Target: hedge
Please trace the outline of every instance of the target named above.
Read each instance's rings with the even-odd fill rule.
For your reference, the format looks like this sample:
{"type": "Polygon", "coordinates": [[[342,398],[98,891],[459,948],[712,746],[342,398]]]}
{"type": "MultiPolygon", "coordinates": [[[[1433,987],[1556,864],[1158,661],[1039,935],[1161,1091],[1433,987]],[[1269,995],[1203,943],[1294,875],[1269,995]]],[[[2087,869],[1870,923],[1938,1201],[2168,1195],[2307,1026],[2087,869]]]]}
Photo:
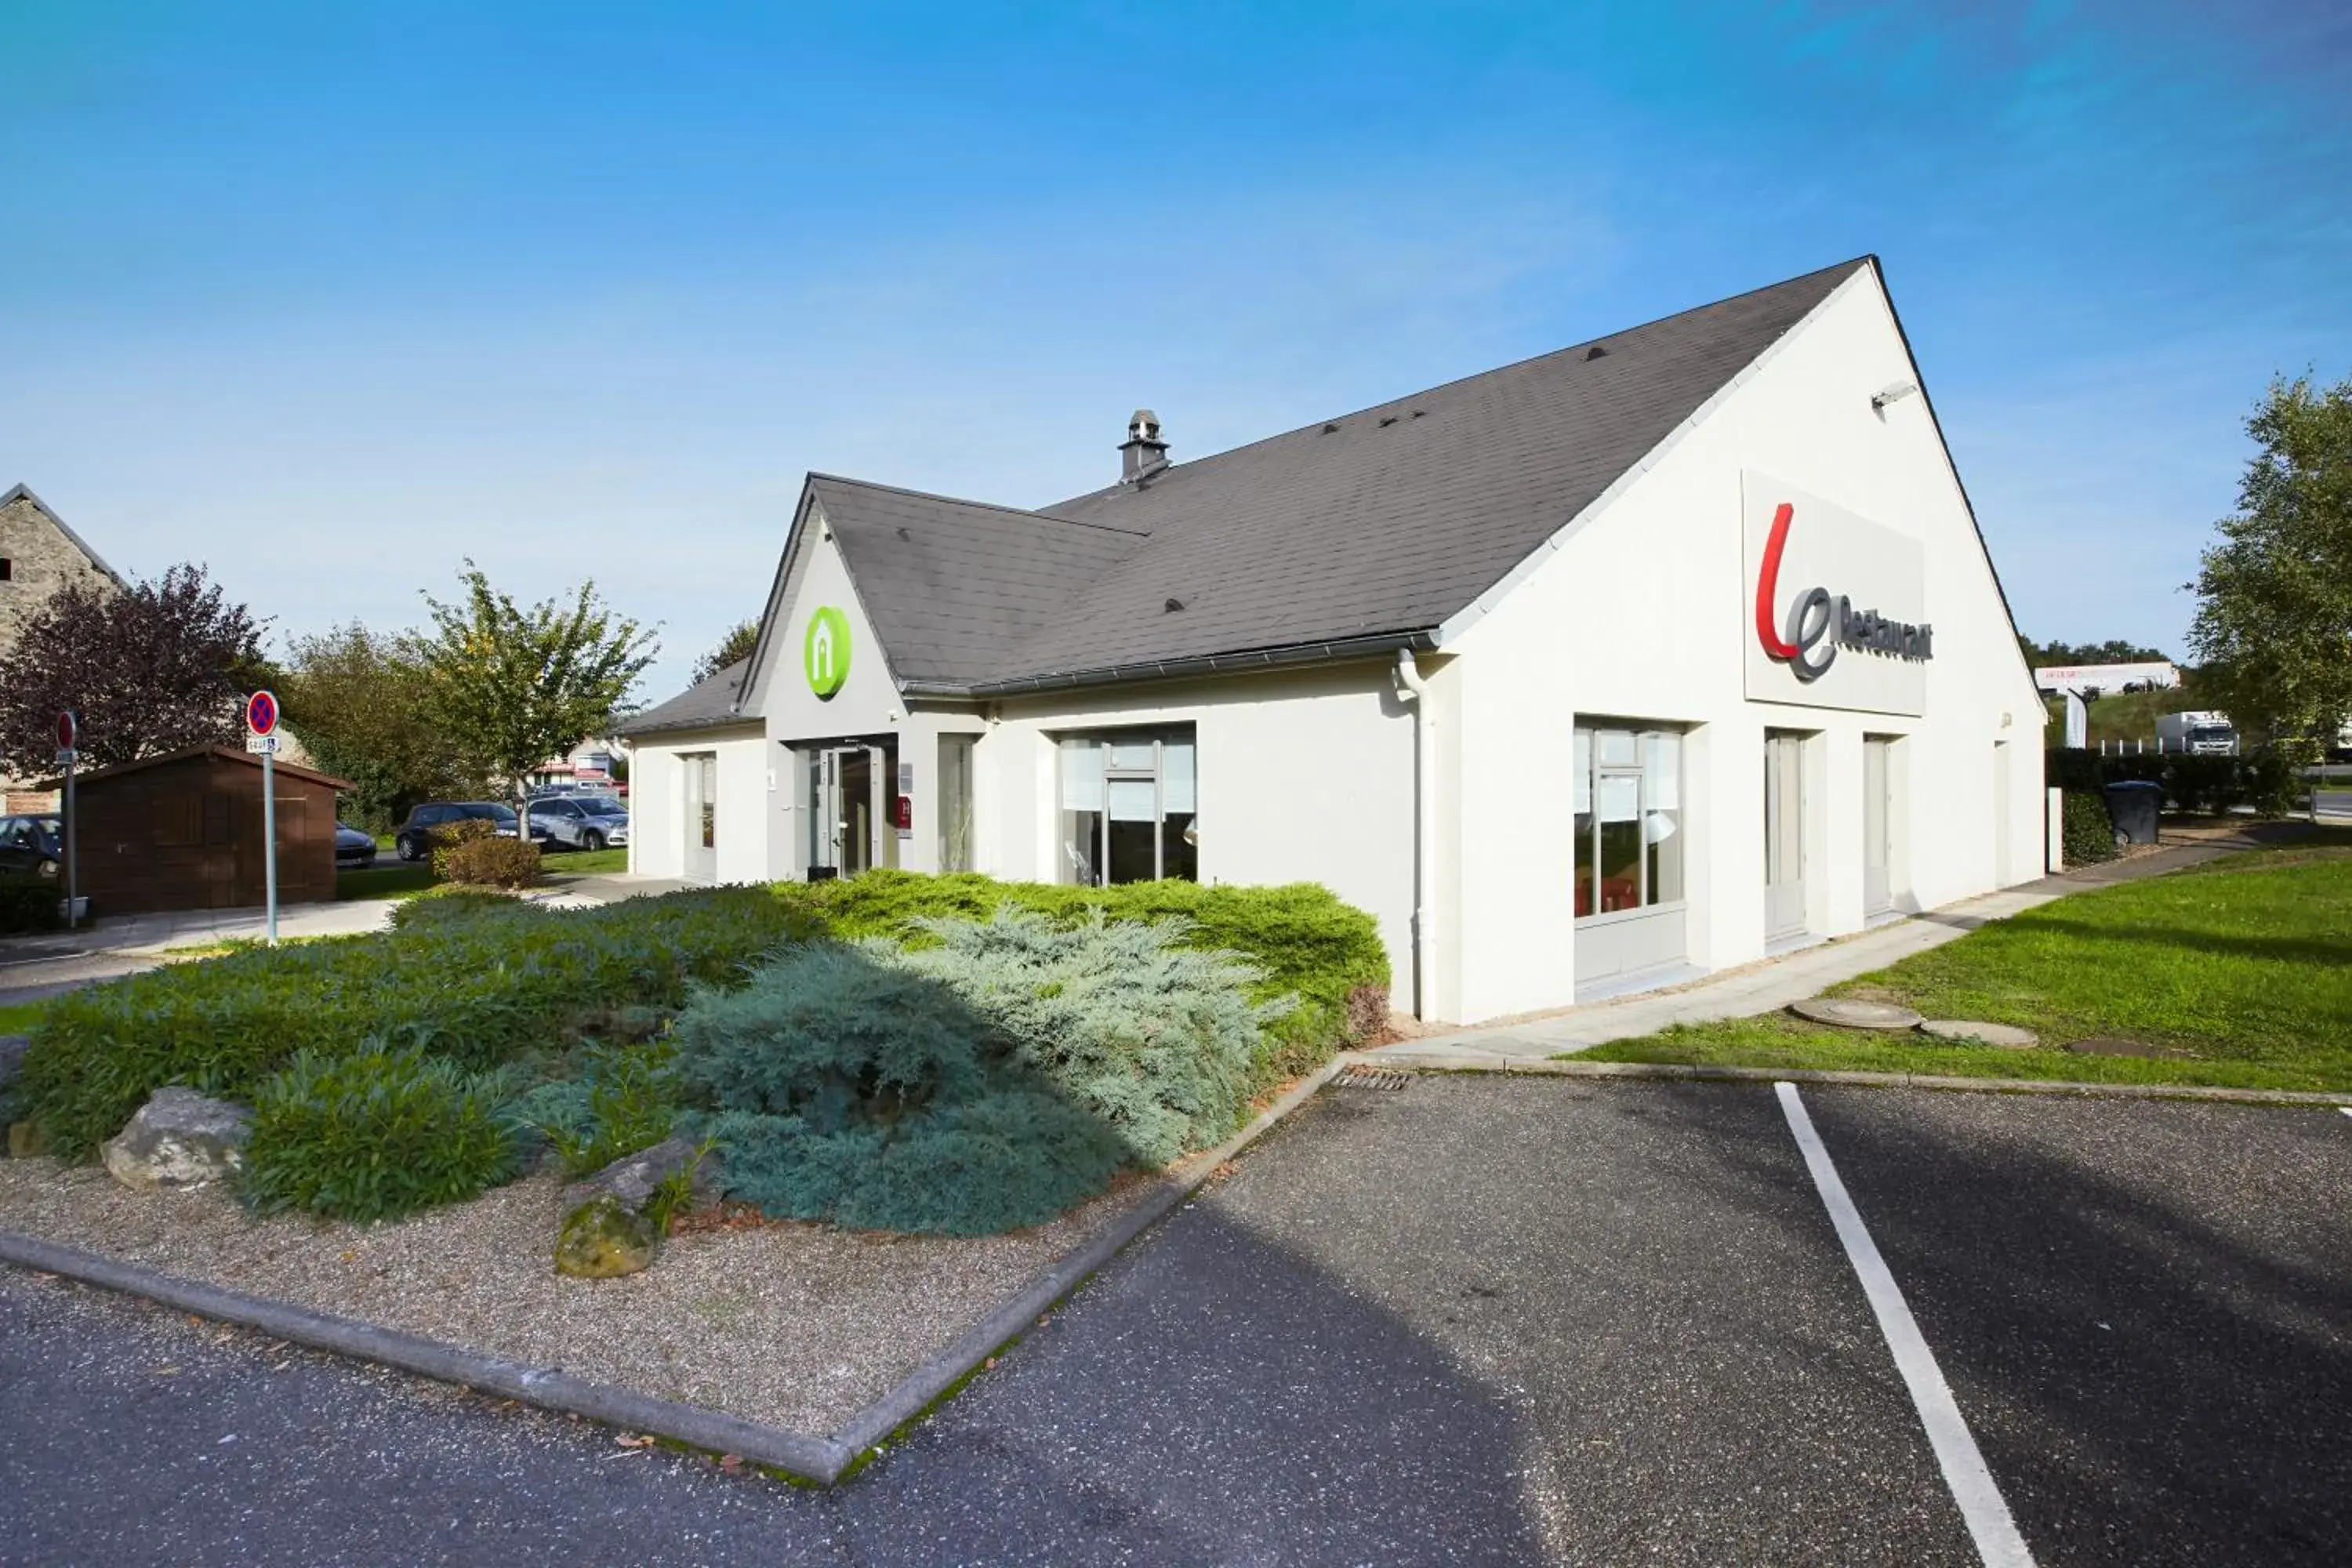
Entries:
{"type": "Polygon", "coordinates": [[[2112,860],[2116,855],[2112,817],[2102,795],[2095,792],[2067,790],[2063,792],[2063,858],[2067,868],[2112,860]]]}
{"type": "Polygon", "coordinates": [[[53,931],[62,924],[60,910],[62,889],[58,880],[29,875],[0,873],[0,934],[53,931]]]}
{"type": "Polygon", "coordinates": [[[1269,1047],[1255,1089],[1311,1069],[1337,1051],[1374,1033],[1386,1023],[1390,963],[1374,919],[1315,883],[1249,888],[1165,879],[1099,889],[1001,881],[978,874],[929,875],[877,870],[845,881],[779,884],[778,893],[815,911],[839,937],[878,935],[919,942],[928,940],[912,922],[924,916],[988,920],[1004,903],[1043,914],[1061,924],[1074,924],[1098,909],[1112,921],[1180,918],[1190,922],[1189,946],[1234,952],[1262,973],[1250,995],[1255,1002],[1296,996],[1296,1009],[1266,1027],[1269,1047]]]}
{"type": "Polygon", "coordinates": [[[2052,749],[2045,755],[2045,784],[2070,792],[2098,793],[2106,783],[2144,780],[2162,784],[2169,809],[2198,815],[2223,814],[2246,805],[2262,816],[2284,816],[2299,807],[2301,784],[2297,769],[2284,757],[2267,752],[2238,756],[2207,755],[2177,752],[2104,755],[2085,749],[2052,749]]]}
{"type": "Polygon", "coordinates": [[[345,1055],[366,1045],[415,1048],[478,1071],[537,1050],[559,1050],[617,1009],[682,1006],[689,983],[732,981],[776,944],[814,932],[807,913],[760,889],[728,889],[634,900],[581,911],[518,906],[358,937],[235,952],[211,961],[173,965],[56,998],[34,1030],[15,1100],[62,1158],[85,1158],[122,1126],[156,1088],[173,1082],[246,1100],[301,1049],[345,1055]]]}

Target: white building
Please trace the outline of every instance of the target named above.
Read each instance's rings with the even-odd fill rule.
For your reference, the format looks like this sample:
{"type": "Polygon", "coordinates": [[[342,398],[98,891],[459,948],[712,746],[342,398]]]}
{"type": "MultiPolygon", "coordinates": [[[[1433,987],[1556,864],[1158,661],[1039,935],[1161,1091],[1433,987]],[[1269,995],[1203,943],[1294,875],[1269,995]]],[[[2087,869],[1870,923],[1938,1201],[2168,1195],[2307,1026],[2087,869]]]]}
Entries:
{"type": "Polygon", "coordinates": [[[1148,412],[1131,424],[1118,484],[1028,510],[812,474],[792,521],[752,657],[624,726],[632,754],[635,871],[722,882],[850,875],[881,865],[1086,883],[1172,876],[1245,884],[1315,880],[1377,916],[1393,961],[1395,998],[1429,1018],[1476,1022],[1680,979],[2036,876],[2043,866],[2041,705],[2000,589],[1874,258],[1865,258],[1218,455],[1173,465],[1148,412]]]}

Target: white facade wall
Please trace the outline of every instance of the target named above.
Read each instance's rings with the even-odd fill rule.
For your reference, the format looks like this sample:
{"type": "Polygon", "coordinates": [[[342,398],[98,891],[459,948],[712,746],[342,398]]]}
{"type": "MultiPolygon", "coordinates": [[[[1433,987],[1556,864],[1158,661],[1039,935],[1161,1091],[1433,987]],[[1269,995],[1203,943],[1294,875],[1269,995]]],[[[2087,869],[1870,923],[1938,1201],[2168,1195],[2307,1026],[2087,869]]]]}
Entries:
{"type": "Polygon", "coordinates": [[[1805,754],[1810,933],[1837,935],[1863,925],[1862,749],[1864,735],[1894,735],[1896,907],[1917,910],[2039,874],[2042,709],[1924,398],[1911,396],[1874,412],[1871,394],[1916,375],[1883,293],[1864,271],[1642,472],[1444,647],[1455,657],[1442,707],[1451,733],[1444,773],[1456,797],[1439,809],[1457,824],[1461,844],[1442,871],[1441,939],[1450,954],[1437,996],[1441,1016],[1471,1022],[1573,1003],[1572,824],[1567,795],[1574,716],[1654,720],[1685,726],[1685,807],[1690,961],[1704,969],[1737,965],[1764,954],[1762,743],[1767,728],[1814,732],[1805,754]],[[1754,595],[1742,553],[1742,473],[1759,469],[1923,543],[1934,646],[1922,718],[1749,701],[1743,682],[1754,595]],[[2005,860],[1995,865],[1996,761],[2009,772],[2005,860]]]}
{"type": "Polygon", "coordinates": [[[766,741],[757,729],[738,725],[705,731],[668,732],[635,740],[631,745],[629,871],[635,876],[669,879],[688,878],[686,757],[704,753],[716,755],[715,880],[720,884],[770,881],[769,770],[766,741]]]}

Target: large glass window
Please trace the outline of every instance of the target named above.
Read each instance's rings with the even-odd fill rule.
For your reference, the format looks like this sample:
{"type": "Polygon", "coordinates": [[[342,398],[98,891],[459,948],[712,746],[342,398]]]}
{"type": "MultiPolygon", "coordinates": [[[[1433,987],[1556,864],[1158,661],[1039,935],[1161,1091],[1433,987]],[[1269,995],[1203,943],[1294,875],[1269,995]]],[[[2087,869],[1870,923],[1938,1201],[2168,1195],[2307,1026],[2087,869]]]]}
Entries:
{"type": "Polygon", "coordinates": [[[1675,731],[1595,726],[1574,731],[1572,804],[1576,827],[1574,913],[1580,919],[1621,913],[1678,901],[1684,897],[1682,810],[1680,796],[1680,734],[1675,731]]]}
{"type": "Polygon", "coordinates": [[[1194,737],[1190,726],[1171,730],[1066,736],[1059,740],[1062,870],[1066,881],[1089,886],[1166,879],[1197,880],[1197,844],[1194,737]]]}

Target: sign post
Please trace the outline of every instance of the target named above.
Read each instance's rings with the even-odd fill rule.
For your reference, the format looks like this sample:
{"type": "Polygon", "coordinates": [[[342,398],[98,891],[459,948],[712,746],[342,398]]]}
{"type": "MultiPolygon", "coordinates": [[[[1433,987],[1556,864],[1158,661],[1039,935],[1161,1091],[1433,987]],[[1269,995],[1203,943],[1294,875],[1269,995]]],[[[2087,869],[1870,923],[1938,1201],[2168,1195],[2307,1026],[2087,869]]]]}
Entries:
{"type": "Polygon", "coordinates": [[[274,795],[274,756],[278,748],[278,706],[273,693],[263,689],[250,695],[245,710],[247,727],[247,751],[260,754],[263,774],[267,941],[269,946],[278,944],[278,857],[274,795]]]}
{"type": "Polygon", "coordinates": [[[77,817],[75,799],[75,773],[78,755],[78,718],[69,709],[58,713],[56,731],[58,746],[56,761],[63,769],[63,817],[67,929],[76,930],[78,911],[77,817]]]}

